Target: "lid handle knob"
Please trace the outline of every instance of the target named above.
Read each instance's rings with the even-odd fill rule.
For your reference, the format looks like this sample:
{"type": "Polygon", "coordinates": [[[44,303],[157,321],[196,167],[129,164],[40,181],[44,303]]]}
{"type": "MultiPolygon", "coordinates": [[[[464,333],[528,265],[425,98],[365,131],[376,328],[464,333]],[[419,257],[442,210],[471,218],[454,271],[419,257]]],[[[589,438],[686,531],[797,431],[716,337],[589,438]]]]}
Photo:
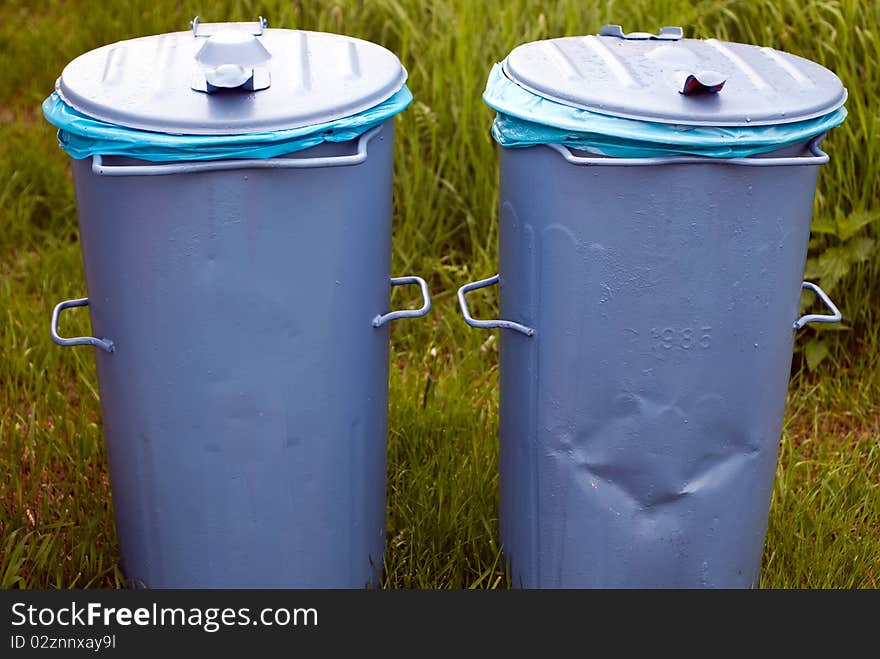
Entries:
{"type": "Polygon", "coordinates": [[[716,94],[721,91],[727,81],[723,74],[713,71],[704,70],[697,73],[683,72],[678,72],[679,82],[679,92],[686,96],[709,93],[716,94]]]}
{"type": "Polygon", "coordinates": [[[621,25],[616,25],[611,24],[602,26],[599,36],[615,37],[627,40],[653,40],[676,41],[683,38],[683,30],[681,27],[667,26],[660,29],[659,33],[655,35],[647,32],[639,32],[625,33],[621,25]]]}
{"type": "Polygon", "coordinates": [[[195,57],[197,66],[192,78],[191,86],[193,90],[210,93],[226,89],[240,89],[248,91],[257,91],[269,87],[271,83],[269,73],[266,65],[271,56],[257,36],[249,31],[233,28],[215,31],[207,38],[195,57]]]}

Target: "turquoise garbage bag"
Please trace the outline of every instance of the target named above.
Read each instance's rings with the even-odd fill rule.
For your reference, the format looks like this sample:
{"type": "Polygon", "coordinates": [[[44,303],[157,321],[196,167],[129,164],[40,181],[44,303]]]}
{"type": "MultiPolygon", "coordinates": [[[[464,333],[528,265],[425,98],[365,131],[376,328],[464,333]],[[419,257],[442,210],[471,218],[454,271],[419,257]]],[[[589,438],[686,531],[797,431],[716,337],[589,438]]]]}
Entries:
{"type": "Polygon", "coordinates": [[[498,113],[492,127],[492,136],[502,146],[512,148],[549,144],[561,144],[571,148],[602,156],[632,158],[678,155],[692,155],[722,158],[744,157],[776,150],[787,145],[804,142],[841,124],[848,114],[844,106],[819,118],[786,124],[750,127],[720,127],[667,124],[615,117],[573,107],[541,97],[519,86],[505,75],[500,64],[496,64],[491,71],[483,97],[484,101],[498,113]]]}
{"type": "Polygon", "coordinates": [[[355,139],[370,129],[402,111],[411,103],[413,96],[407,87],[403,86],[399,91],[380,104],[354,115],[324,123],[297,128],[241,135],[175,135],[129,128],[97,120],[79,112],[64,102],[56,93],[52,93],[42,104],[43,113],[47,120],[58,128],[59,145],[74,159],[82,159],[97,155],[125,156],[148,161],[165,162],[249,158],[266,159],[310,148],[324,142],[343,142],[355,139]]]}

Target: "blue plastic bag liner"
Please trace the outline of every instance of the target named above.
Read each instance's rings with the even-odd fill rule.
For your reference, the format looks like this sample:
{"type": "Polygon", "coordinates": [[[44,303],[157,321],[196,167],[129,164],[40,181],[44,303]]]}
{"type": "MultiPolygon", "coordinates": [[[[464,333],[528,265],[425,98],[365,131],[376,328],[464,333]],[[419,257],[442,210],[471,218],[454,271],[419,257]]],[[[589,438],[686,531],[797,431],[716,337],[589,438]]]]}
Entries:
{"type": "Polygon", "coordinates": [[[42,104],[43,113],[47,120],[58,128],[59,145],[74,159],[82,159],[97,155],[125,156],[148,161],[162,162],[250,158],[262,159],[275,157],[313,147],[323,142],[343,142],[355,139],[373,127],[404,110],[414,98],[406,85],[380,104],[351,116],[303,127],[246,134],[220,135],[176,135],[124,127],[89,117],[68,105],[54,92],[42,104]]]}
{"type": "Polygon", "coordinates": [[[484,101],[499,113],[492,126],[492,135],[501,146],[513,148],[549,144],[558,144],[597,155],[632,158],[674,155],[695,155],[721,158],[742,157],[773,151],[788,145],[803,142],[841,124],[847,116],[846,108],[840,107],[823,116],[798,122],[749,127],[692,125],[652,122],[613,116],[575,107],[548,99],[524,89],[506,76],[500,64],[496,64],[491,71],[483,97],[484,101]]]}

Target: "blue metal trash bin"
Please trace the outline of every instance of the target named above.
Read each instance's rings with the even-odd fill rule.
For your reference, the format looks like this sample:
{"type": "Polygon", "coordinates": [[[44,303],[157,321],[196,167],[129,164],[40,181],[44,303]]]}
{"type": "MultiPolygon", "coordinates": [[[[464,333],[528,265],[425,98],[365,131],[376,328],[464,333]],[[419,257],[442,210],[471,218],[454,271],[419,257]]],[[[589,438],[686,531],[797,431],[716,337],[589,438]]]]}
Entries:
{"type": "MultiPolygon", "coordinates": [[[[569,117],[595,112],[603,126],[641,116],[650,126],[623,125],[626,130],[673,134],[668,144],[575,133],[567,125],[559,142],[501,148],[499,275],[461,287],[458,298],[467,323],[477,328],[500,328],[500,517],[502,544],[515,586],[528,588],[639,587],[750,587],[757,583],[773,483],[795,332],[807,322],[840,320],[840,312],[817,286],[802,281],[818,169],[829,158],[820,148],[821,135],[779,148],[772,145],[747,157],[716,157],[680,151],[674,140],[696,127],[749,137],[742,124],[804,119],[837,110],[846,92],[831,72],[799,58],[750,46],[637,34],[633,39],[606,29],[600,36],[551,40],[518,47],[501,66],[508,81],[535,96],[572,107],[569,117]],[[467,292],[500,283],[500,320],[474,320],[467,306],[467,292]],[[687,83],[689,66],[722,88],[686,96],[676,82],[687,83]],[[832,313],[798,317],[802,286],[816,294],[832,313]],[[636,154],[611,157],[602,150],[636,154]]],[[[536,126],[532,116],[498,138],[528,139],[529,133],[549,135],[559,126],[536,126]]]]}
{"type": "MultiPolygon", "coordinates": [[[[103,153],[72,161],[89,298],[59,303],[52,318],[52,337],[62,345],[94,345],[118,536],[125,575],[134,584],[153,588],[362,587],[377,583],[384,552],[389,320],[427,314],[430,304],[426,283],[418,277],[390,278],[393,119],[388,117],[348,141],[325,140],[339,126],[322,129],[317,145],[277,157],[198,159],[198,148],[157,161],[103,153]],[[73,306],[89,306],[94,337],[63,339],[58,335],[58,313],[73,306]],[[425,302],[420,310],[388,312],[390,286],[418,284],[425,302]]],[[[121,42],[83,55],[68,66],[56,87],[63,100],[88,117],[114,123],[113,129],[157,132],[136,137],[154,147],[169,135],[212,134],[232,150],[252,132],[294,129],[341,120],[381,104],[402,89],[407,74],[394,55],[375,44],[335,35],[266,28],[262,20],[255,24],[194,24],[191,31],[121,42]],[[207,66],[198,56],[213,48],[213,59],[207,66]],[[254,49],[265,59],[252,64],[254,49]]]]}

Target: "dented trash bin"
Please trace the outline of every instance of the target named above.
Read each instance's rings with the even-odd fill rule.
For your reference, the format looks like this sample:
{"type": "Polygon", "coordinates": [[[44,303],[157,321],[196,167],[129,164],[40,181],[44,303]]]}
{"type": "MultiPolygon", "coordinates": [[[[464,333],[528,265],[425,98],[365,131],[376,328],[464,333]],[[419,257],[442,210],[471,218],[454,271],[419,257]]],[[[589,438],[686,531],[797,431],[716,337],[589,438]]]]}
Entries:
{"type": "Polygon", "coordinates": [[[264,20],[248,23],[201,23],[194,19],[191,30],[108,44],[74,59],[64,70],[43,112],[59,128],[59,143],[72,157],[88,297],[59,303],[52,317],[52,338],[63,346],[94,345],[118,536],[124,572],[131,584],[153,588],[360,587],[375,583],[381,572],[384,546],[389,322],[426,314],[430,306],[427,287],[420,277],[390,278],[393,117],[410,103],[405,70],[392,53],[373,43],[338,35],[267,27],[264,20]],[[62,338],[58,325],[63,309],[88,306],[94,337],[62,338]],[[418,285],[424,300],[420,310],[389,311],[390,288],[397,285],[418,285]]]}
{"type": "Polygon", "coordinates": [[[502,542],[514,585],[522,587],[751,587],[757,583],[778,451],[793,345],[798,330],[809,322],[838,322],[841,313],[815,284],[802,282],[818,170],[829,159],[819,146],[826,132],[844,120],[846,91],[838,77],[820,65],[774,49],[714,40],[683,39],[681,28],[665,28],[657,34],[626,33],[618,26],[606,26],[599,34],[523,44],[492,70],[483,99],[498,112],[492,134],[501,147],[499,275],[463,286],[458,296],[466,321],[474,327],[500,328],[500,519],[502,542]],[[476,320],[468,310],[468,292],[499,283],[501,320],[476,320]],[[829,313],[798,316],[802,288],[816,295],[829,313]]]}

